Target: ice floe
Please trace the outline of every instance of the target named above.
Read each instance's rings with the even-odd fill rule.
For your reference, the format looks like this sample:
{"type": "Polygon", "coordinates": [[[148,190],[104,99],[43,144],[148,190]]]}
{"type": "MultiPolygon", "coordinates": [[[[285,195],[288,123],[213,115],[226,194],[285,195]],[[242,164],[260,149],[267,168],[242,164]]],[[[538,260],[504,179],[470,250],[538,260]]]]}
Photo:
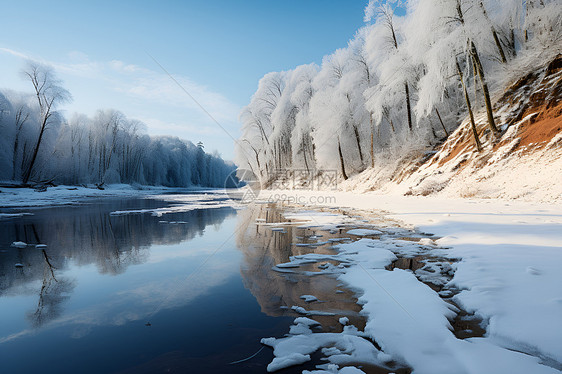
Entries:
{"type": "Polygon", "coordinates": [[[383,232],[379,230],[371,229],[353,229],[347,231],[347,234],[358,236],[370,236],[374,235],[378,236],[383,234],[383,232]]]}

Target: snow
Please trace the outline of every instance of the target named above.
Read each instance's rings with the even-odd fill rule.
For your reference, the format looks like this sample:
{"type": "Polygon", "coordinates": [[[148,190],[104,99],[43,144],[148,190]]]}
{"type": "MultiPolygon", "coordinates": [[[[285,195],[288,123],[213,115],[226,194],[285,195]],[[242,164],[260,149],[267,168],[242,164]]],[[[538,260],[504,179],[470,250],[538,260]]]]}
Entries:
{"type": "Polygon", "coordinates": [[[25,216],[30,216],[34,214],[32,213],[0,213],[0,219],[4,219],[19,218],[25,216]]]}
{"type": "Polygon", "coordinates": [[[275,358],[267,367],[267,372],[272,372],[292,366],[304,363],[310,360],[310,355],[305,355],[298,353],[291,353],[280,358],[275,358]]]}
{"type": "MultiPolygon", "coordinates": [[[[149,209],[127,210],[110,212],[110,216],[118,216],[134,214],[149,214],[158,217],[171,213],[184,212],[199,209],[227,207],[238,207],[238,205],[229,199],[225,191],[220,189],[203,189],[199,188],[183,189],[160,187],[144,187],[140,189],[127,185],[109,185],[103,190],[93,188],[64,186],[50,187],[44,192],[37,192],[28,188],[0,188],[0,207],[7,208],[35,207],[78,204],[87,202],[93,198],[108,197],[143,197],[149,199],[166,201],[172,203],[169,207],[149,209]],[[205,191],[206,193],[184,194],[191,191],[205,191]],[[171,195],[170,192],[178,192],[171,195]]],[[[30,214],[19,213],[0,213],[0,218],[12,218],[30,214]]],[[[188,223],[183,221],[159,221],[160,223],[179,224],[188,223]]]]}
{"type": "Polygon", "coordinates": [[[346,232],[349,233],[347,234],[358,236],[366,236],[377,235],[381,235],[383,234],[382,232],[378,230],[368,229],[353,229],[346,232]]]}
{"type": "Polygon", "coordinates": [[[15,241],[17,242],[14,242],[10,245],[13,247],[22,249],[27,247],[27,243],[19,241],[15,241]]]}
{"type": "MultiPolygon", "coordinates": [[[[126,197],[147,195],[170,190],[163,187],[148,187],[141,189],[134,188],[130,185],[118,184],[106,186],[105,190],[100,190],[96,188],[78,187],[60,185],[56,187],[49,187],[45,192],[38,192],[29,188],[0,188],[0,205],[2,208],[15,207],[30,207],[43,206],[66,205],[76,204],[85,201],[90,198],[101,197],[126,197]]],[[[27,213],[18,213],[19,216],[27,213]]]]}
{"type": "Polygon", "coordinates": [[[301,373],[306,374],[357,374],[364,373],[363,371],[357,368],[351,366],[342,368],[343,369],[338,370],[338,365],[329,364],[327,365],[316,365],[323,370],[317,370],[311,371],[305,370],[301,373]]]}
{"type": "Polygon", "coordinates": [[[336,314],[334,313],[324,311],[312,310],[307,310],[303,307],[299,306],[292,306],[291,309],[300,314],[304,315],[315,316],[313,315],[322,316],[332,316],[336,314]]]}
{"type": "MultiPolygon", "coordinates": [[[[168,207],[148,209],[114,211],[109,214],[112,216],[120,216],[134,214],[150,214],[156,217],[161,217],[165,214],[184,212],[200,209],[228,207],[236,207],[239,205],[228,199],[224,190],[208,190],[208,194],[169,194],[161,195],[159,194],[147,195],[146,198],[166,201],[172,204],[168,207]]],[[[171,221],[170,224],[183,224],[188,223],[183,221],[171,221]]]]}
{"type": "Polygon", "coordinates": [[[311,302],[319,300],[316,297],[312,295],[301,295],[300,298],[304,300],[304,301],[308,303],[311,302]]]}
{"type": "Polygon", "coordinates": [[[326,212],[312,211],[305,210],[303,211],[296,211],[284,214],[284,217],[288,220],[299,222],[299,228],[318,228],[321,230],[329,230],[334,229],[340,225],[352,222],[355,222],[355,220],[343,214],[326,212]]]}
{"type": "Polygon", "coordinates": [[[369,318],[365,331],[371,336],[376,338],[384,352],[414,368],[418,373],[471,373],[504,372],[506,367],[511,367],[512,372],[555,372],[553,369],[536,365],[538,360],[527,355],[507,350],[489,343],[486,339],[476,339],[462,340],[456,339],[450,330],[449,318],[453,318],[455,314],[450,305],[443,300],[427,286],[419,282],[411,272],[398,269],[392,271],[380,270],[366,270],[354,267],[340,277],[351,285],[362,285],[363,294],[358,301],[363,305],[363,312],[375,318],[369,318]],[[503,357],[505,361],[491,369],[498,357],[503,357]],[[466,362],[471,362],[472,367],[466,368],[466,362]]]}
{"type": "MultiPolygon", "coordinates": [[[[373,344],[364,338],[364,334],[360,332],[353,326],[346,326],[342,333],[312,333],[308,326],[297,318],[294,326],[299,326],[298,331],[304,331],[303,333],[297,334],[291,334],[287,337],[278,339],[274,338],[265,338],[261,340],[262,344],[269,346],[273,348],[275,357],[271,363],[267,367],[268,372],[273,372],[291,366],[300,364],[310,360],[310,354],[320,349],[330,363],[336,365],[356,364],[357,362],[368,363],[376,365],[385,365],[381,358],[386,360],[387,356],[378,351],[373,344]]],[[[337,368],[337,366],[332,366],[332,368],[337,368]]]]}
{"type": "MultiPolygon", "coordinates": [[[[359,301],[367,318],[366,333],[379,344],[383,352],[399,363],[413,368],[415,373],[495,373],[499,372],[522,373],[555,373],[562,368],[562,273],[558,270],[562,259],[562,206],[558,204],[543,204],[518,201],[463,199],[383,195],[375,192],[356,194],[349,192],[330,192],[334,199],[323,206],[352,208],[360,212],[370,209],[385,210],[388,219],[398,220],[421,231],[438,235],[433,238],[422,238],[417,242],[395,240],[386,234],[378,240],[364,238],[352,243],[334,243],[340,252],[330,260],[346,259],[347,267],[338,269],[339,278],[360,295],[359,301]],[[446,285],[440,295],[448,297],[454,294],[453,300],[464,310],[483,319],[486,332],[485,337],[457,339],[451,331],[450,321],[456,314],[456,308],[442,299],[437,292],[420,282],[419,278],[446,285]],[[415,272],[398,269],[391,271],[383,269],[397,256],[414,256],[422,253],[445,257],[459,262],[430,262],[415,272]],[[453,274],[451,281],[439,275],[441,271],[453,274]]],[[[296,191],[304,198],[314,195],[314,191],[296,191]]],[[[305,255],[291,260],[296,264],[305,259],[305,255]]],[[[315,215],[303,212],[314,222],[315,215]]],[[[321,225],[331,225],[325,218],[321,225]]]]}
{"type": "Polygon", "coordinates": [[[320,323],[312,319],[305,317],[299,317],[294,320],[295,325],[296,324],[300,324],[305,325],[311,327],[320,325],[320,323]]]}

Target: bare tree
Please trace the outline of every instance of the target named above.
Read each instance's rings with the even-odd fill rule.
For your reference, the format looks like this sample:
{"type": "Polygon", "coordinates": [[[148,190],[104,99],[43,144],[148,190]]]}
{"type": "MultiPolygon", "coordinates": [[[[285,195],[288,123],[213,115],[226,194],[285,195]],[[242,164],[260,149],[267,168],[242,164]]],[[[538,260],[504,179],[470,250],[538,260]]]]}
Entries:
{"type": "Polygon", "coordinates": [[[30,80],[34,88],[35,94],[39,108],[40,114],[40,121],[39,134],[35,145],[32,152],[31,160],[24,173],[22,182],[25,184],[30,179],[37,156],[45,131],[50,124],[54,114],[56,114],[55,109],[60,104],[69,101],[71,97],[70,93],[60,85],[60,81],[56,77],[52,69],[49,67],[36,62],[30,61],[27,66],[23,71],[23,76],[30,80]]]}

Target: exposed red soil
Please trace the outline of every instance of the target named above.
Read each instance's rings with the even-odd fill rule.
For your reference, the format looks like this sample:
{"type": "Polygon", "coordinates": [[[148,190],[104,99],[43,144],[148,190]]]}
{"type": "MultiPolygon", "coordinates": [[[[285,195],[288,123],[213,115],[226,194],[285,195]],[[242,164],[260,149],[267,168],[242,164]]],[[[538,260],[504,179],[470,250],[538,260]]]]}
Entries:
{"type": "MultiPolygon", "coordinates": [[[[518,124],[518,129],[516,134],[507,138],[494,139],[487,130],[485,123],[477,123],[477,127],[481,141],[485,142],[486,135],[493,142],[492,153],[515,139],[520,138],[519,142],[514,145],[511,152],[527,146],[528,150],[544,146],[550,142],[555,136],[562,132],[562,55],[559,55],[542,68],[527,74],[509,86],[494,104],[495,109],[508,105],[511,109],[511,113],[504,121],[510,126],[518,124]],[[520,121],[527,118],[524,122],[520,121]]],[[[440,147],[441,159],[434,157],[429,160],[429,164],[438,162],[439,167],[449,163],[459,155],[476,149],[474,138],[469,123],[465,122],[463,126],[440,147]],[[442,152],[446,152],[445,157],[442,152]]],[[[462,160],[459,164],[453,166],[459,170],[470,164],[467,160],[462,160]]],[[[474,158],[488,158],[485,154],[481,153],[474,158]]]]}
{"type": "Polygon", "coordinates": [[[529,146],[532,143],[536,148],[546,144],[562,131],[562,102],[557,105],[557,106],[543,111],[537,120],[521,128],[518,135],[521,139],[519,147],[529,146]]]}

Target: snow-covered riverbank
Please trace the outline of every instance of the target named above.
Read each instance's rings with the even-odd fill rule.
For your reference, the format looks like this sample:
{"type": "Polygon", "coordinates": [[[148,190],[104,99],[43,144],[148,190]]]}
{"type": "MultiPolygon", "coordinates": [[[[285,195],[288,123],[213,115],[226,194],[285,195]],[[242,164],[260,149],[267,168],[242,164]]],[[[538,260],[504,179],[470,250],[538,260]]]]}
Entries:
{"type": "Polygon", "coordinates": [[[195,187],[188,189],[173,188],[152,186],[132,186],[128,184],[114,184],[106,186],[103,190],[98,189],[94,187],[70,186],[61,185],[56,187],[49,187],[44,191],[40,192],[30,188],[0,188],[0,208],[34,207],[62,205],[71,205],[86,201],[91,198],[112,197],[131,197],[176,192],[194,192],[212,189],[206,189],[195,187]]]}
{"type": "MultiPolygon", "coordinates": [[[[558,372],[562,367],[562,275],[559,270],[562,259],[562,205],[529,203],[513,201],[452,199],[379,195],[373,193],[357,194],[340,192],[284,191],[265,191],[260,194],[260,199],[282,194],[300,202],[311,201],[320,194],[332,197],[324,207],[347,207],[359,210],[386,210],[389,217],[439,236],[434,249],[439,255],[461,260],[453,264],[454,276],[446,287],[462,290],[452,299],[465,310],[483,318],[486,335],[480,338],[458,339],[450,332],[447,318],[451,318],[451,308],[436,292],[417,280],[412,272],[397,269],[393,271],[384,270],[384,265],[390,262],[384,243],[374,241],[352,251],[347,246],[359,244],[341,245],[340,250],[355,257],[355,263],[339,278],[364,295],[359,299],[368,318],[365,332],[378,343],[384,353],[414,369],[414,373],[496,373],[500,372],[521,373],[558,372]],[[373,259],[383,254],[386,260],[373,263],[373,259]]],[[[279,350],[279,358],[291,354],[298,359],[295,351],[279,350]]],[[[281,342],[266,340],[266,344],[277,347],[281,342]]]]}

